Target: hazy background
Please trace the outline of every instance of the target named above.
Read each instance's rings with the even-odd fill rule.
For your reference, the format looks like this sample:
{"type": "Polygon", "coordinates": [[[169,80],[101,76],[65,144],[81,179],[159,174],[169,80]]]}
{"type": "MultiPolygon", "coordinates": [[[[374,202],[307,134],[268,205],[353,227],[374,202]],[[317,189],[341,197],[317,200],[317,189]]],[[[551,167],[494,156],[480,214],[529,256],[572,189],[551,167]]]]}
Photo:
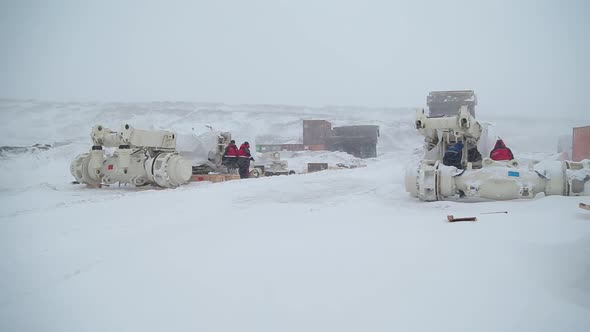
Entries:
{"type": "Polygon", "coordinates": [[[268,103],[309,105],[424,106],[427,92],[437,89],[476,89],[482,112],[561,113],[588,115],[585,96],[590,83],[590,41],[589,5],[584,1],[395,1],[294,0],[134,1],[0,1],[0,98],[29,98],[65,101],[160,101],[172,100],[241,103],[268,103]]]}

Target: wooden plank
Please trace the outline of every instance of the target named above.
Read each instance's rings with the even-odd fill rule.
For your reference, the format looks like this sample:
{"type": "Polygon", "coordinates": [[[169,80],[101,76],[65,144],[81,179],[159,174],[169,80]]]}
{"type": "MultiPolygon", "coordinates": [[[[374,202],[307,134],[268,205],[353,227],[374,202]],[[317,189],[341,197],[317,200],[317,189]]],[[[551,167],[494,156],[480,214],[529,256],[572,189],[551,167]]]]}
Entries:
{"type": "Polygon", "coordinates": [[[236,180],[240,178],[238,174],[196,174],[191,177],[191,181],[198,182],[203,181],[207,181],[215,183],[228,181],[232,180],[236,180]]]}

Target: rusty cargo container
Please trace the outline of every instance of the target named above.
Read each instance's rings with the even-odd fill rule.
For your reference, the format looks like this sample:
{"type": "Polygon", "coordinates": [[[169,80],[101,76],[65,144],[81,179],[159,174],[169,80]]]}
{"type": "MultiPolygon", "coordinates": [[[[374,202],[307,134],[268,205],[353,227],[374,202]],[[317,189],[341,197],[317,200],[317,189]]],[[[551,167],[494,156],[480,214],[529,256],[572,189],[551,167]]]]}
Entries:
{"type": "Polygon", "coordinates": [[[304,145],[304,150],[317,151],[323,151],[327,150],[327,145],[325,144],[316,144],[312,145],[304,145]]]}
{"type": "Polygon", "coordinates": [[[584,159],[590,159],[590,126],[585,126],[583,127],[577,127],[573,128],[572,159],[575,161],[580,161],[584,159]]]}
{"type": "Polygon", "coordinates": [[[303,120],[303,145],[307,146],[316,145],[326,144],[327,139],[331,134],[331,123],[325,120],[303,120]]]}
{"type": "Polygon", "coordinates": [[[256,152],[262,152],[260,153],[269,152],[292,151],[303,151],[304,149],[304,145],[302,144],[257,144],[256,147],[256,152]]]}
{"type": "Polygon", "coordinates": [[[283,144],[281,145],[282,151],[303,151],[304,149],[304,145],[302,144],[283,144]]]}
{"type": "Polygon", "coordinates": [[[376,141],[380,134],[379,131],[379,126],[375,125],[355,125],[351,126],[333,127],[334,136],[358,137],[369,138],[374,138],[376,141]]]}
{"type": "Polygon", "coordinates": [[[351,126],[335,127],[332,136],[328,138],[328,149],[332,151],[342,151],[360,158],[375,158],[377,155],[377,145],[379,134],[379,126],[373,125],[358,125],[356,126],[351,126]]]}

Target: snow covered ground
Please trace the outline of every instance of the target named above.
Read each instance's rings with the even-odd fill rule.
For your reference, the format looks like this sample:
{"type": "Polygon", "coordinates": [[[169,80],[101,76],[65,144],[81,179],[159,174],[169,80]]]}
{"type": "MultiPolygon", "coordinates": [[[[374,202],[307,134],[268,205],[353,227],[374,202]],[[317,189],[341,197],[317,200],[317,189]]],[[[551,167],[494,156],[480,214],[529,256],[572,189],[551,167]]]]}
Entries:
{"type": "MultiPolygon", "coordinates": [[[[532,200],[474,203],[422,202],[408,196],[403,189],[404,168],[422,142],[413,129],[413,111],[405,109],[319,108],[261,105],[233,105],[181,103],[107,104],[56,103],[0,100],[1,145],[28,146],[37,143],[56,145],[51,150],[0,156],[0,331],[488,331],[586,331],[590,329],[590,213],[577,208],[580,197],[542,197],[532,200]],[[301,139],[301,119],[328,119],[335,125],[376,124],[382,127],[377,158],[365,161],[365,168],[215,183],[194,183],[172,190],[117,188],[91,190],[70,184],[69,163],[78,154],[90,148],[89,131],[96,122],[115,129],[126,121],[138,128],[170,129],[183,134],[200,134],[208,128],[231,131],[238,142],[295,143],[301,139]],[[479,217],[476,223],[446,223],[447,214],[479,217]],[[480,214],[504,209],[508,214],[480,214]]],[[[554,156],[558,136],[570,133],[572,126],[590,123],[589,115],[582,114],[560,119],[513,119],[479,113],[478,118],[491,122],[517,156],[554,156]]],[[[307,152],[284,154],[291,166],[301,170],[307,162],[358,162],[354,157],[338,153],[307,152]]]]}

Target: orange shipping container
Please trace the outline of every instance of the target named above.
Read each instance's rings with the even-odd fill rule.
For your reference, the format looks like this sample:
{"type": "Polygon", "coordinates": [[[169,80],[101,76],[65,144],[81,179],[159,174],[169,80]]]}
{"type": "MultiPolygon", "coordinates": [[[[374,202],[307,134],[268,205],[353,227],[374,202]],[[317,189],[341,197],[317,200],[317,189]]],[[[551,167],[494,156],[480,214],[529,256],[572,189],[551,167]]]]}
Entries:
{"type": "Polygon", "coordinates": [[[579,127],[573,128],[573,143],[572,156],[574,161],[580,161],[584,159],[590,159],[590,126],[583,127],[579,127]]]}

